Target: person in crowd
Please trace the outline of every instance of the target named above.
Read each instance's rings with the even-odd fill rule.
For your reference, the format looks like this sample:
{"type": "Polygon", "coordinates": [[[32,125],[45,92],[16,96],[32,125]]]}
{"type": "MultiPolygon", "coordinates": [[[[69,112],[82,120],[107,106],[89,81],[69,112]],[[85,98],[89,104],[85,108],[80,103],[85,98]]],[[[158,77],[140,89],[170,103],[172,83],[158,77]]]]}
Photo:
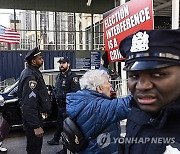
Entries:
{"type": "Polygon", "coordinates": [[[107,72],[108,73],[109,73],[109,69],[108,71],[109,65],[108,56],[107,51],[105,51],[101,58],[99,70],[103,70],[107,72]]]}
{"type": "MultiPolygon", "coordinates": [[[[74,72],[71,71],[70,67],[70,63],[68,58],[66,57],[60,57],[59,61],[58,59],[60,73],[57,75],[55,87],[53,92],[58,106],[58,111],[57,126],[57,130],[54,135],[53,139],[52,139],[46,142],[50,145],[58,145],[61,135],[62,130],[63,132],[63,121],[65,117],[66,113],[66,94],[71,92],[75,92],[79,90],[80,89],[79,80],[77,76],[74,72]]],[[[56,154],[65,154],[67,150],[66,149],[64,146],[63,149],[56,154]]]]}
{"type": "Polygon", "coordinates": [[[109,82],[109,75],[105,71],[97,69],[98,70],[91,70],[86,72],[80,79],[80,85],[81,89],[75,93],[71,93],[67,94],[66,103],[67,101],[67,106],[66,110],[68,115],[75,120],[77,124],[80,128],[84,135],[87,139],[99,133],[98,137],[96,137],[89,142],[88,147],[81,151],[80,153],[88,154],[93,153],[112,154],[119,153],[120,148],[119,144],[114,142],[113,138],[120,137],[121,130],[120,125],[120,120],[125,119],[130,111],[130,106],[131,96],[129,95],[126,97],[122,98],[110,99],[110,91],[111,85],[109,82]]]}
{"type": "Polygon", "coordinates": [[[132,109],[128,116],[126,131],[126,139],[133,139],[133,141],[125,144],[125,154],[167,154],[171,151],[170,153],[180,153],[180,80],[180,30],[141,30],[136,33],[129,36],[122,41],[120,45],[120,51],[125,59],[125,69],[128,73],[128,86],[135,101],[132,104],[132,109]]]}
{"type": "Polygon", "coordinates": [[[112,69],[110,73],[111,79],[112,80],[116,80],[120,79],[120,76],[116,70],[112,69]]]}
{"type": "Polygon", "coordinates": [[[27,139],[27,143],[26,150],[28,154],[40,154],[41,152],[42,145],[43,141],[43,135],[44,133],[43,128],[42,117],[41,113],[45,115],[49,112],[51,108],[51,104],[49,100],[49,97],[47,89],[42,75],[39,69],[43,64],[43,59],[41,53],[37,47],[35,47],[35,48],[29,51],[26,56],[25,59],[27,62],[27,68],[26,68],[22,71],[19,79],[18,88],[18,95],[20,106],[22,112],[23,128],[24,128],[27,139]]]}
{"type": "MultiPolygon", "coordinates": [[[[3,144],[4,139],[6,138],[9,133],[9,125],[5,119],[4,120],[3,115],[0,111],[0,135],[1,133],[0,138],[0,152],[7,152],[7,148],[6,148],[2,146],[3,144]]],[[[0,106],[4,106],[4,99],[0,94],[0,106]]]]}

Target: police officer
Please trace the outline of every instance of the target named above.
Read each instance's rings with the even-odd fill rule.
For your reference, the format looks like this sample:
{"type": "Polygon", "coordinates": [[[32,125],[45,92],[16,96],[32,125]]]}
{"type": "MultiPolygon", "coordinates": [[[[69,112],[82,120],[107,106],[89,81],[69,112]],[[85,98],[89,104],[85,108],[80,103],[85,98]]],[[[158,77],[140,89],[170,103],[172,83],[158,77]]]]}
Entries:
{"type": "Polygon", "coordinates": [[[126,58],[125,64],[125,69],[128,73],[128,86],[135,100],[132,106],[132,109],[128,115],[126,129],[126,138],[131,140],[130,142],[126,142],[125,149],[125,154],[159,154],[180,153],[180,83],[180,30],[143,30],[129,36],[122,41],[120,47],[121,54],[126,58]]]}
{"type": "MultiPolygon", "coordinates": [[[[56,82],[54,90],[54,94],[58,107],[58,111],[57,126],[57,130],[54,135],[53,139],[46,142],[50,145],[58,145],[60,139],[61,133],[63,130],[63,122],[64,116],[66,112],[66,94],[71,92],[75,92],[81,89],[80,88],[80,87],[77,75],[73,72],[71,71],[70,66],[69,59],[65,57],[60,57],[59,61],[58,59],[60,73],[58,74],[56,78],[56,82]]],[[[60,152],[58,153],[66,153],[66,149],[64,147],[63,150],[60,152]]]]}
{"type": "Polygon", "coordinates": [[[44,131],[43,130],[42,118],[41,113],[47,113],[50,111],[51,105],[49,99],[49,97],[46,86],[41,73],[39,70],[43,63],[43,59],[40,52],[37,47],[28,52],[25,58],[27,62],[27,68],[24,69],[21,74],[19,79],[18,88],[18,96],[22,113],[23,127],[25,131],[27,139],[27,143],[26,150],[28,154],[41,154],[41,150],[42,146],[43,138],[44,131]]]}

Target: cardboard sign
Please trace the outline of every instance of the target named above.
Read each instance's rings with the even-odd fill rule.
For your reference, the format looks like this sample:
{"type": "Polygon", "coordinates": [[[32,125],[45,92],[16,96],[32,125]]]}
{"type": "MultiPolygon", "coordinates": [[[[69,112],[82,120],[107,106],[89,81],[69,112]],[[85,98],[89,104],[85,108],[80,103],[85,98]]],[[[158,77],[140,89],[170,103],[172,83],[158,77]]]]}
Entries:
{"type": "Polygon", "coordinates": [[[132,0],[122,5],[111,10],[103,14],[104,39],[106,51],[108,52],[108,60],[111,62],[124,60],[124,59],[120,53],[119,48],[120,43],[123,39],[129,35],[134,33],[141,29],[142,30],[149,30],[153,29],[153,1],[151,0],[132,0]]]}

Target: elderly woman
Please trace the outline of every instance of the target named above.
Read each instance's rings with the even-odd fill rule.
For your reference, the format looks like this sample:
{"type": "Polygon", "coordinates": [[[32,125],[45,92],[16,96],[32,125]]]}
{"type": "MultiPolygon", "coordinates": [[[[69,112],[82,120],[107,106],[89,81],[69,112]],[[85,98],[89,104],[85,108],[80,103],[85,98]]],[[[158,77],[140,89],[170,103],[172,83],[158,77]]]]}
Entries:
{"type": "Polygon", "coordinates": [[[88,138],[100,132],[101,135],[95,138],[90,141],[87,148],[80,152],[81,153],[88,154],[92,153],[93,154],[99,153],[106,154],[114,154],[119,153],[119,144],[113,139],[121,137],[120,136],[121,131],[119,121],[126,118],[128,113],[130,110],[130,105],[131,95],[124,98],[120,98],[112,99],[110,97],[110,93],[111,85],[109,82],[109,76],[105,71],[101,70],[90,70],[84,74],[80,81],[81,90],[74,93],[69,93],[66,98],[67,104],[67,114],[74,119],[76,119],[76,122],[81,129],[87,139],[88,138]],[[107,133],[104,137],[103,133],[107,133]],[[107,139],[105,143],[103,139],[107,139]]]}

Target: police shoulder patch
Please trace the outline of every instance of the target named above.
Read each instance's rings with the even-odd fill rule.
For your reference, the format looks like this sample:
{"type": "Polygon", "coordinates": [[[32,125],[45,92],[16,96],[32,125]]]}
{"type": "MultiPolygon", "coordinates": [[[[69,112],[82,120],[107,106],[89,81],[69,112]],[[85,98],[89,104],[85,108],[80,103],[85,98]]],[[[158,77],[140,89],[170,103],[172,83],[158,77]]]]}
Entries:
{"type": "Polygon", "coordinates": [[[29,86],[31,90],[35,89],[35,88],[37,84],[37,82],[33,80],[30,80],[29,82],[29,86]]]}
{"type": "Polygon", "coordinates": [[[36,94],[32,91],[29,95],[29,98],[33,98],[32,97],[36,98],[36,94]]]}
{"type": "Polygon", "coordinates": [[[73,81],[76,83],[79,83],[78,77],[73,77],[73,81]]]}

